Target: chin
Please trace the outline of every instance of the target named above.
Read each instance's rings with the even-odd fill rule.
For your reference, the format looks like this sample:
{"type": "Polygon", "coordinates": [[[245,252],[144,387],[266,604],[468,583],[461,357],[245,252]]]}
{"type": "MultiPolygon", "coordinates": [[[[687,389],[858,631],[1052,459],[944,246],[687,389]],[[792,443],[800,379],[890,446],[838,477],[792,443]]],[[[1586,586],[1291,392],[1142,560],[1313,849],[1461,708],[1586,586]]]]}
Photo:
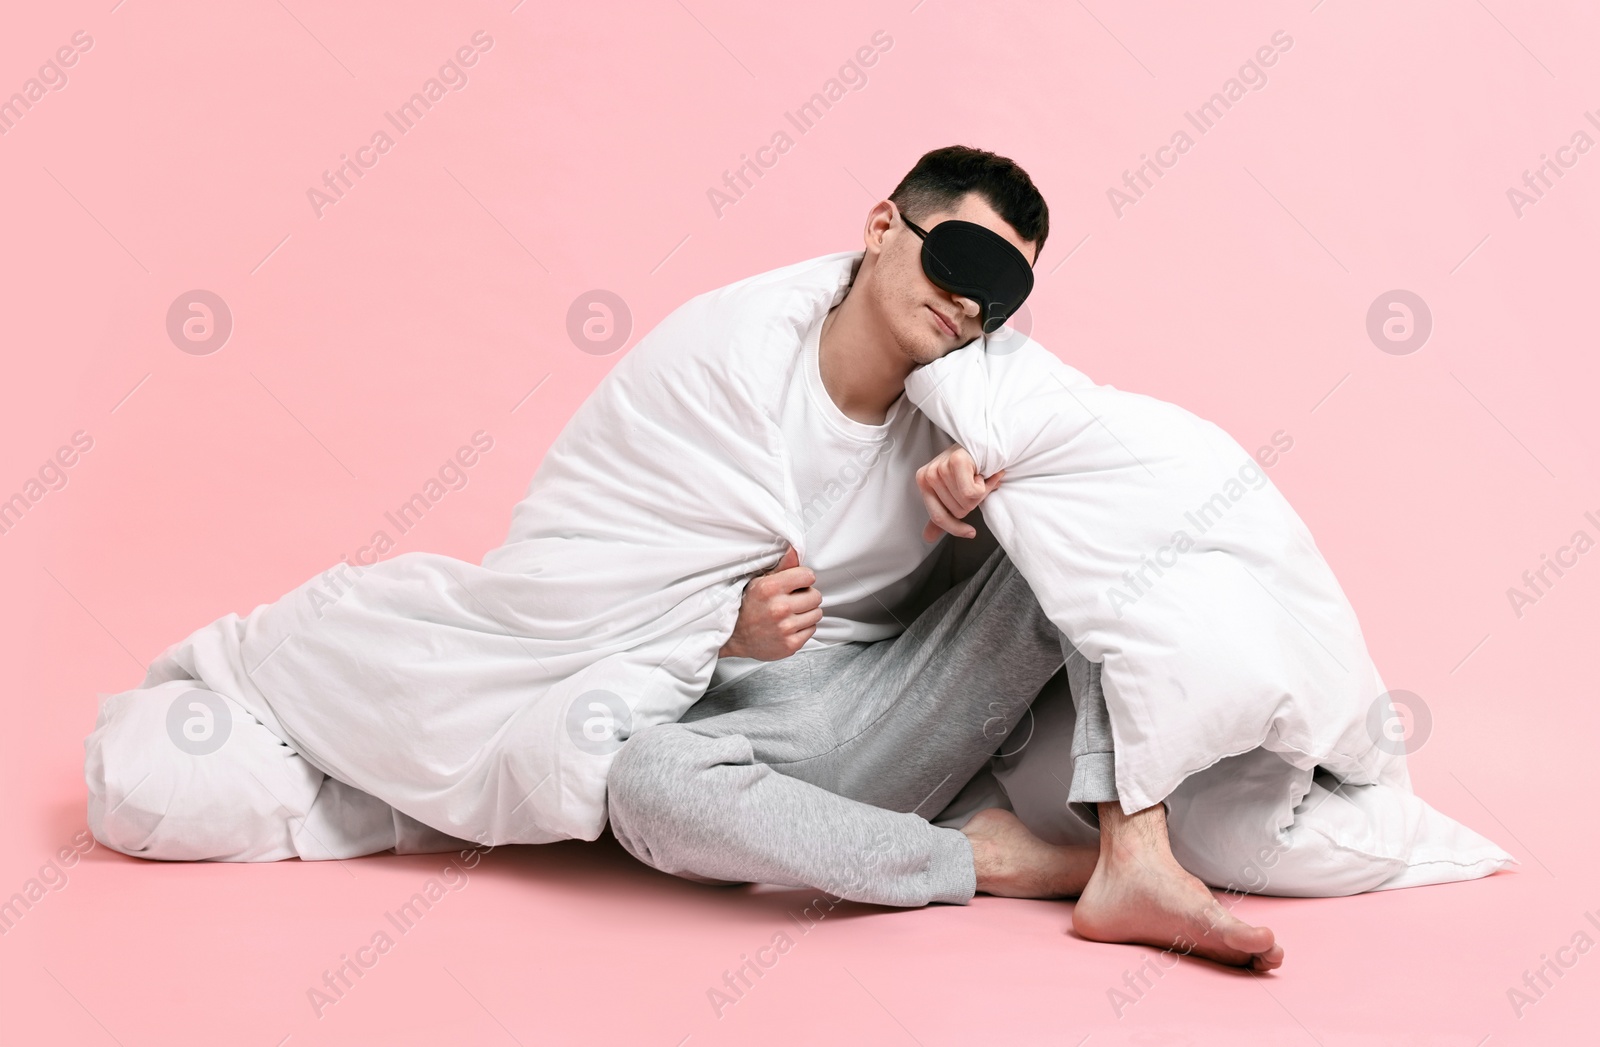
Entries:
{"type": "Polygon", "coordinates": [[[950,351],[941,344],[929,345],[924,344],[912,346],[906,353],[917,366],[922,366],[933,362],[941,358],[950,351]]]}
{"type": "Polygon", "coordinates": [[[900,354],[915,366],[920,366],[938,359],[944,352],[943,347],[938,345],[930,345],[922,332],[909,333],[903,330],[894,331],[894,341],[900,354]]]}
{"type": "Polygon", "coordinates": [[[951,351],[945,339],[919,325],[914,325],[910,332],[901,331],[898,339],[902,353],[913,361],[918,366],[933,362],[951,351]]]}

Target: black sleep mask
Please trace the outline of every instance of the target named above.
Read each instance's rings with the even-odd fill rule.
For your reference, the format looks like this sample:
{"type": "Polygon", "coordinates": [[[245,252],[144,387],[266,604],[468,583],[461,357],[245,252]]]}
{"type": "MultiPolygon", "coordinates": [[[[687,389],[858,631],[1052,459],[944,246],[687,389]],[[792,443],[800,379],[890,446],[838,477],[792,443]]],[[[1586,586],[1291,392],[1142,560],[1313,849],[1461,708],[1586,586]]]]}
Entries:
{"type": "Polygon", "coordinates": [[[993,333],[1021,306],[1033,288],[1033,272],[1024,255],[1011,243],[984,225],[953,219],[942,221],[929,231],[921,229],[902,214],[905,224],[922,239],[921,264],[930,281],[947,292],[976,301],[981,305],[982,330],[986,333],[993,333]]]}

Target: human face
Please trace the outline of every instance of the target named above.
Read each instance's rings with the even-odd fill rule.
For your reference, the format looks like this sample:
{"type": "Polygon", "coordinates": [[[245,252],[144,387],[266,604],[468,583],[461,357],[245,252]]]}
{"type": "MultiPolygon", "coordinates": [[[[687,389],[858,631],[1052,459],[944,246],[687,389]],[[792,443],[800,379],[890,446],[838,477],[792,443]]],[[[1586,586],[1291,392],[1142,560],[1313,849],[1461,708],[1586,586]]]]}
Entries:
{"type": "Polygon", "coordinates": [[[1033,288],[1033,274],[1029,261],[1016,246],[985,226],[956,219],[941,220],[931,231],[924,230],[902,213],[900,218],[923,242],[920,259],[924,272],[932,283],[958,298],[965,296],[979,302],[982,308],[980,316],[982,331],[993,333],[1023,304],[1033,288]]]}
{"type": "MultiPolygon", "coordinates": [[[[878,302],[898,349],[915,367],[931,362],[983,335],[981,309],[979,302],[941,289],[928,278],[921,263],[922,238],[908,227],[891,201],[883,201],[875,210],[869,228],[869,251],[874,231],[881,235],[881,252],[875,263],[878,302]]],[[[944,221],[955,219],[983,225],[1017,247],[1031,266],[1036,254],[1036,245],[1021,238],[978,193],[967,193],[953,211],[932,213],[917,224],[927,231],[944,221]]]]}

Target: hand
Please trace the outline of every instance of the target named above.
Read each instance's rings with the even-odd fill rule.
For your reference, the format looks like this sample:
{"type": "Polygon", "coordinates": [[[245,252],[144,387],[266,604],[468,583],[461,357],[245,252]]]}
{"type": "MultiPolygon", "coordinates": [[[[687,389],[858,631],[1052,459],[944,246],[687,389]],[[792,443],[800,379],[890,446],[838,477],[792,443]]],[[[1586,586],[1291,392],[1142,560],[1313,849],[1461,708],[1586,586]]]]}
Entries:
{"type": "Polygon", "coordinates": [[[720,656],[747,657],[767,661],[781,660],[795,653],[811,638],[822,615],[820,593],[814,588],[815,574],[810,568],[800,566],[796,551],[791,547],[771,572],[753,578],[745,588],[737,620],[731,636],[719,651],[720,656]]]}
{"type": "Polygon", "coordinates": [[[924,542],[934,542],[942,531],[964,538],[976,537],[974,526],[960,522],[999,485],[1005,473],[1003,469],[986,478],[980,475],[970,454],[961,445],[953,445],[916,471],[916,480],[931,520],[924,528],[923,537],[924,542]]]}

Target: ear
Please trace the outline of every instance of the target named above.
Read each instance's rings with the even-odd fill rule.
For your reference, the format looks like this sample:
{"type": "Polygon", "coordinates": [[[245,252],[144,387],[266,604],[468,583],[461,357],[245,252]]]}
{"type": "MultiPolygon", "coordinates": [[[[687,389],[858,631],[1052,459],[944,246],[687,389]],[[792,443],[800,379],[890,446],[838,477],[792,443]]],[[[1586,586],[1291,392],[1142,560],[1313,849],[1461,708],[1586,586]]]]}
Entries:
{"type": "Polygon", "coordinates": [[[864,231],[864,246],[869,256],[881,254],[887,235],[894,225],[894,220],[898,213],[896,205],[888,199],[882,199],[868,213],[864,231]]]}

